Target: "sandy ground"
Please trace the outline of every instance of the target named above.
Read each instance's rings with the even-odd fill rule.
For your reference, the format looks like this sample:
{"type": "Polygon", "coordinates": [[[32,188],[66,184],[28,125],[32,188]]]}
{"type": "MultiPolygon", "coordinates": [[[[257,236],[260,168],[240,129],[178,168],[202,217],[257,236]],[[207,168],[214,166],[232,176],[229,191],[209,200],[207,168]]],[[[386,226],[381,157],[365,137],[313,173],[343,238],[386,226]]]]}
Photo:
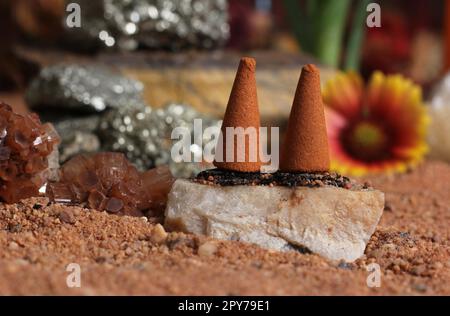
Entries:
{"type": "Polygon", "coordinates": [[[386,192],[386,208],[378,229],[369,243],[364,257],[352,264],[330,262],[316,255],[292,252],[281,253],[264,250],[252,245],[235,242],[224,242],[172,232],[167,236],[155,227],[156,219],[121,217],[73,206],[50,205],[46,198],[33,198],[14,205],[0,205],[0,294],[71,294],[94,295],[98,294],[201,295],[378,295],[401,294],[411,295],[450,294],[450,249],[449,245],[450,203],[450,165],[438,162],[428,162],[415,171],[399,176],[372,178],[372,185],[386,192]],[[366,281],[370,273],[365,268],[374,261],[381,266],[381,288],[368,288],[366,281]],[[73,275],[65,270],[69,263],[78,263],[81,269],[81,288],[68,288],[66,280],[73,275]]]}

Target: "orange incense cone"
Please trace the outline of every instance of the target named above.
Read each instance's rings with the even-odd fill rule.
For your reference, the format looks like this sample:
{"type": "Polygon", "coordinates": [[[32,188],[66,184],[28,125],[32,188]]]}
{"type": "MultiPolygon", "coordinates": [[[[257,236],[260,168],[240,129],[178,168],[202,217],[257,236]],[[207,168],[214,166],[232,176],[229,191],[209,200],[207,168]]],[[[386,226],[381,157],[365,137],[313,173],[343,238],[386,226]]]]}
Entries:
{"type": "Polygon", "coordinates": [[[242,58],[240,62],[227,106],[221,129],[223,139],[222,148],[219,144],[216,150],[216,159],[213,164],[218,168],[232,171],[245,172],[256,172],[260,171],[261,163],[259,153],[259,138],[260,118],[258,106],[257,93],[255,75],[256,61],[252,58],[242,58]],[[227,139],[226,127],[242,128],[246,131],[253,131],[253,137],[249,137],[245,134],[245,141],[238,141],[238,136],[234,136],[234,148],[232,143],[233,139],[227,139]],[[234,157],[229,153],[230,158],[227,155],[227,145],[234,149],[234,157]],[[220,152],[222,156],[222,161],[218,161],[217,154],[220,152]],[[240,152],[240,157],[245,159],[239,159],[238,154],[240,152]],[[252,126],[255,129],[247,129],[252,126]],[[252,146],[249,145],[252,140],[252,146]]]}
{"type": "Polygon", "coordinates": [[[320,81],[320,71],[315,65],[307,65],[303,67],[297,88],[291,111],[285,140],[281,154],[280,161],[280,170],[286,172],[324,172],[329,171],[330,165],[328,143],[323,103],[321,94],[320,81]]]}

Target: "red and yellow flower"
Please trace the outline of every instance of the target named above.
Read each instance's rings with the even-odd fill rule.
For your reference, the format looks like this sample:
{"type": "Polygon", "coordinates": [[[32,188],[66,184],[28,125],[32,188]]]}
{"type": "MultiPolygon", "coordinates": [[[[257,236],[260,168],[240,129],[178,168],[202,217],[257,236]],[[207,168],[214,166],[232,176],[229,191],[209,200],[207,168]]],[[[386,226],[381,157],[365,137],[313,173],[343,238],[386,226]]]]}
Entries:
{"type": "Polygon", "coordinates": [[[323,97],[326,108],[327,125],[332,165],[332,169],[343,174],[361,176],[370,173],[380,173],[403,172],[415,166],[422,161],[428,149],[425,137],[429,118],[423,102],[421,88],[410,80],[400,75],[385,75],[380,72],[375,72],[366,86],[359,74],[353,73],[339,73],[324,86],[323,97]]]}

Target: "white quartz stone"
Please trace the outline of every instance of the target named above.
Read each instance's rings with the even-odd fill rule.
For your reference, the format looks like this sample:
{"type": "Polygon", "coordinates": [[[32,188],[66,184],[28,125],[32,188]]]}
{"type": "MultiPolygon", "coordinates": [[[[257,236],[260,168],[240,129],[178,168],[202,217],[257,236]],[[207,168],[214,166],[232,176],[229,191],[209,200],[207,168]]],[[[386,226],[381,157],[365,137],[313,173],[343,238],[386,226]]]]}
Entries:
{"type": "Polygon", "coordinates": [[[355,260],[363,255],[368,240],[375,230],[384,208],[384,194],[376,190],[350,190],[329,186],[317,188],[298,187],[292,188],[277,186],[273,187],[263,186],[216,186],[200,184],[185,180],[177,180],[170,191],[166,213],[165,225],[167,229],[176,230],[205,235],[224,240],[238,240],[256,244],[262,247],[277,250],[288,250],[296,246],[303,247],[332,260],[344,260],[350,262],[355,260]]]}

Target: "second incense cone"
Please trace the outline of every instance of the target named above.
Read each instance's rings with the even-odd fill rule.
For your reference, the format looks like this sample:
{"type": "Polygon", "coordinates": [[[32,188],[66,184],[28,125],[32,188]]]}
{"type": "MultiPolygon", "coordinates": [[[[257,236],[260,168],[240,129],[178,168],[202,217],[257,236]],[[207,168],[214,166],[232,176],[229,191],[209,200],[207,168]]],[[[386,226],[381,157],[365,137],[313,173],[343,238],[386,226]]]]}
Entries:
{"type": "Polygon", "coordinates": [[[326,124],[320,84],[320,71],[315,65],[307,65],[303,67],[298,84],[289,119],[286,136],[281,154],[280,166],[280,170],[286,172],[325,172],[329,171],[330,163],[326,124]]]}

